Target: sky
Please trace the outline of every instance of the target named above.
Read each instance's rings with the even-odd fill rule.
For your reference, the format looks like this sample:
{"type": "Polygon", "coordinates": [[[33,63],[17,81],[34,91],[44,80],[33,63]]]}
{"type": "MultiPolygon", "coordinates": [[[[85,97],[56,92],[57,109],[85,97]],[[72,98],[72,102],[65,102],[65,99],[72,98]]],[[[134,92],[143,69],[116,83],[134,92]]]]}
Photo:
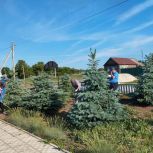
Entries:
{"type": "MultiPolygon", "coordinates": [[[[15,50],[15,62],[21,59],[26,61],[30,65],[37,63],[38,61],[42,61],[45,63],[52,60],[56,61],[61,66],[66,66],[83,69],[87,68],[88,56],[90,52],[90,48],[97,50],[97,59],[100,59],[99,67],[103,67],[103,64],[111,57],[120,57],[135,58],[141,60],[142,58],[142,51],[145,56],[153,51],[153,0],[0,0],[0,64],[10,49],[11,42],[15,42],[16,45],[15,50]]],[[[11,59],[10,59],[6,65],[10,65],[11,59]]]]}

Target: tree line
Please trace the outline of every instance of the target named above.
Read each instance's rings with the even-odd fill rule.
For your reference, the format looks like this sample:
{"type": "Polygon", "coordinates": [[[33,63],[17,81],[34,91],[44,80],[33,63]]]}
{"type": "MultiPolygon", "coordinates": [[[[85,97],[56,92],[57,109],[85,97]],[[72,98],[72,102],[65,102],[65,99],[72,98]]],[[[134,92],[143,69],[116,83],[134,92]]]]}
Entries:
{"type": "MultiPolygon", "coordinates": [[[[26,63],[26,61],[22,60],[18,60],[18,61],[15,66],[16,74],[17,77],[21,79],[23,79],[25,74],[26,79],[27,78],[31,76],[37,76],[41,73],[43,72],[47,72],[48,74],[52,74],[54,70],[50,69],[52,70],[47,70],[43,67],[45,67],[45,63],[41,61],[31,66],[26,63]]],[[[67,67],[59,67],[57,70],[57,75],[60,76],[64,75],[65,73],[68,74],[81,73],[82,71],[83,70],[67,67]]],[[[8,67],[3,67],[2,72],[2,74],[6,74],[10,79],[13,75],[13,71],[8,67]]]]}

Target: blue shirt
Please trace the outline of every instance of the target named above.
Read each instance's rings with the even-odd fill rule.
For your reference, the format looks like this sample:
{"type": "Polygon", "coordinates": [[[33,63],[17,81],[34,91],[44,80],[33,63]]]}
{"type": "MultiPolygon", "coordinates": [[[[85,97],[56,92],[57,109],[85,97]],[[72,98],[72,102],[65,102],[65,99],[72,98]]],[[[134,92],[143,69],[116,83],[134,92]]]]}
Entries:
{"type": "Polygon", "coordinates": [[[113,74],[114,78],[112,78],[110,79],[110,83],[118,83],[119,74],[120,73],[116,72],[114,73],[113,74]]]}

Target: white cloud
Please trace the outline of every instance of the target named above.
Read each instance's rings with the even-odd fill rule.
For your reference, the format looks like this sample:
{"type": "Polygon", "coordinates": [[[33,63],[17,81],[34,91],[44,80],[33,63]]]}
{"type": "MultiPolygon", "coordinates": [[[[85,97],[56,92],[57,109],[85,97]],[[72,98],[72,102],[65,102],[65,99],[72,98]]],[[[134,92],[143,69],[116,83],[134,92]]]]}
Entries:
{"type": "Polygon", "coordinates": [[[144,29],[153,25],[153,21],[148,21],[150,22],[147,22],[143,24],[141,24],[141,25],[129,30],[128,30],[123,33],[131,33],[140,31],[144,29]]]}
{"type": "Polygon", "coordinates": [[[127,47],[130,48],[128,47],[133,48],[140,47],[147,44],[152,43],[153,43],[153,36],[139,36],[141,37],[134,38],[134,39],[129,41],[129,42],[124,43],[122,46],[123,48],[127,47]]]}
{"type": "Polygon", "coordinates": [[[135,16],[148,8],[152,6],[153,6],[153,0],[146,0],[146,1],[135,6],[126,12],[119,16],[119,18],[117,20],[116,24],[119,24],[126,21],[127,20],[135,16]]]}

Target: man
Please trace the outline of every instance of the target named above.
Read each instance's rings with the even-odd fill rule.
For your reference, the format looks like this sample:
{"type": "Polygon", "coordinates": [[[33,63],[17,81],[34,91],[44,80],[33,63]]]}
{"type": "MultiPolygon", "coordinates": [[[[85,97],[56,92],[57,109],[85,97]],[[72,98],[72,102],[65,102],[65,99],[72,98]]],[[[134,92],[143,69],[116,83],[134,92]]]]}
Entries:
{"type": "Polygon", "coordinates": [[[118,86],[118,82],[119,74],[116,70],[117,69],[113,68],[112,69],[110,73],[110,80],[109,81],[110,85],[110,89],[117,90],[118,86]]]}

